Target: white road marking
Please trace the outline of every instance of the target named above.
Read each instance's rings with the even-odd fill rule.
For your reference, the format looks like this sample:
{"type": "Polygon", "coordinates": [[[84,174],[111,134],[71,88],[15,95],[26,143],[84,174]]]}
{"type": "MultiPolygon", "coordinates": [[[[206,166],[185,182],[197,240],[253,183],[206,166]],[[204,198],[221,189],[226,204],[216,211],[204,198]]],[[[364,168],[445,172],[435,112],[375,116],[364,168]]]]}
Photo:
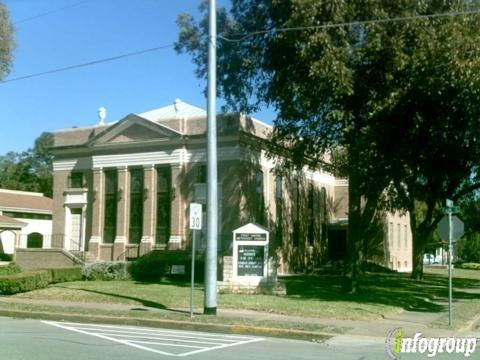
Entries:
{"type": "Polygon", "coordinates": [[[159,329],[152,329],[128,326],[122,326],[91,324],[85,324],[66,322],[42,321],[43,323],[60,328],[112,341],[143,350],[169,356],[183,357],[199,353],[261,341],[264,339],[244,336],[228,335],[186,331],[182,331],[159,329]],[[152,346],[159,347],[193,349],[190,351],[179,353],[170,352],[153,348],[152,346]]]}

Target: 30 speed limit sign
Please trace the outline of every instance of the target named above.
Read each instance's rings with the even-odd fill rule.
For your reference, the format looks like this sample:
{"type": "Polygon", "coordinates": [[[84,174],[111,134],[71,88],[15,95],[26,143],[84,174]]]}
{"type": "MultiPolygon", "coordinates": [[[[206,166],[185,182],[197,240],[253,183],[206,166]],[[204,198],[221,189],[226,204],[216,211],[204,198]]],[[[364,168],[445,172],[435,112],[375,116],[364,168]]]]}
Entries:
{"type": "Polygon", "coordinates": [[[190,206],[190,229],[197,230],[201,230],[202,226],[202,204],[196,203],[191,203],[190,206]]]}

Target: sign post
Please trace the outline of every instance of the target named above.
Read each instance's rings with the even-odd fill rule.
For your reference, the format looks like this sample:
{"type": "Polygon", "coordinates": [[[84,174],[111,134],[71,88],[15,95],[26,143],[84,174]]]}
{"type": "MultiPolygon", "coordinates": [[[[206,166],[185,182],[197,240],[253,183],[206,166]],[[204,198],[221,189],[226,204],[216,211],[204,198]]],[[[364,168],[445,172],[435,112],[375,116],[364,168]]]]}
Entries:
{"type": "Polygon", "coordinates": [[[190,203],[190,228],[192,231],[192,247],[191,270],[191,278],[190,301],[190,317],[193,317],[194,284],[195,268],[195,252],[196,234],[196,230],[201,230],[202,226],[202,205],[198,203],[190,203]]]}
{"type": "Polygon", "coordinates": [[[443,217],[439,223],[437,227],[437,231],[443,240],[448,240],[448,267],[449,289],[449,326],[452,326],[452,264],[453,242],[456,241],[462,237],[464,233],[464,225],[462,221],[457,217],[452,215],[459,212],[459,208],[455,206],[452,200],[446,199],[446,206],[443,210],[447,216],[443,217]]]}

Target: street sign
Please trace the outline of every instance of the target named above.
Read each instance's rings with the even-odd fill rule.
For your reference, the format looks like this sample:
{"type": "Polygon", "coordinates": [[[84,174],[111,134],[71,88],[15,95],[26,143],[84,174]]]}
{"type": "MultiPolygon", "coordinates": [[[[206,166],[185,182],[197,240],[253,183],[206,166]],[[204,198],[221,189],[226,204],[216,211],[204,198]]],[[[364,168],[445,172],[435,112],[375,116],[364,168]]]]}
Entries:
{"type": "MultiPolygon", "coordinates": [[[[452,220],[452,241],[457,241],[463,236],[464,232],[464,223],[456,216],[451,216],[452,220]]],[[[441,238],[442,239],[448,241],[449,237],[449,216],[444,216],[438,224],[437,227],[437,231],[441,238]]]]}
{"type": "Polygon", "coordinates": [[[444,207],[443,209],[443,213],[446,214],[456,214],[460,212],[460,208],[457,206],[452,206],[450,207],[444,207]]]}
{"type": "Polygon", "coordinates": [[[193,230],[201,230],[202,228],[202,204],[196,203],[191,203],[190,206],[190,226],[189,228],[193,230]]]}

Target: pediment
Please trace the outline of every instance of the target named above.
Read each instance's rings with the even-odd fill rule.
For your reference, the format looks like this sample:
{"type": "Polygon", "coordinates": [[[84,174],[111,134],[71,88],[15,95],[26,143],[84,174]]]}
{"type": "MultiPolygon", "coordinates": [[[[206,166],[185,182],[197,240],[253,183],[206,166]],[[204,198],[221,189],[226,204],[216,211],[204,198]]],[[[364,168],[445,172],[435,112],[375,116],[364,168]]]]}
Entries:
{"type": "Polygon", "coordinates": [[[174,130],[165,126],[143,118],[137,115],[131,114],[126,117],[111,127],[108,128],[103,132],[99,134],[91,141],[91,145],[94,146],[110,144],[137,143],[158,140],[169,140],[181,136],[181,134],[174,130]]]}

